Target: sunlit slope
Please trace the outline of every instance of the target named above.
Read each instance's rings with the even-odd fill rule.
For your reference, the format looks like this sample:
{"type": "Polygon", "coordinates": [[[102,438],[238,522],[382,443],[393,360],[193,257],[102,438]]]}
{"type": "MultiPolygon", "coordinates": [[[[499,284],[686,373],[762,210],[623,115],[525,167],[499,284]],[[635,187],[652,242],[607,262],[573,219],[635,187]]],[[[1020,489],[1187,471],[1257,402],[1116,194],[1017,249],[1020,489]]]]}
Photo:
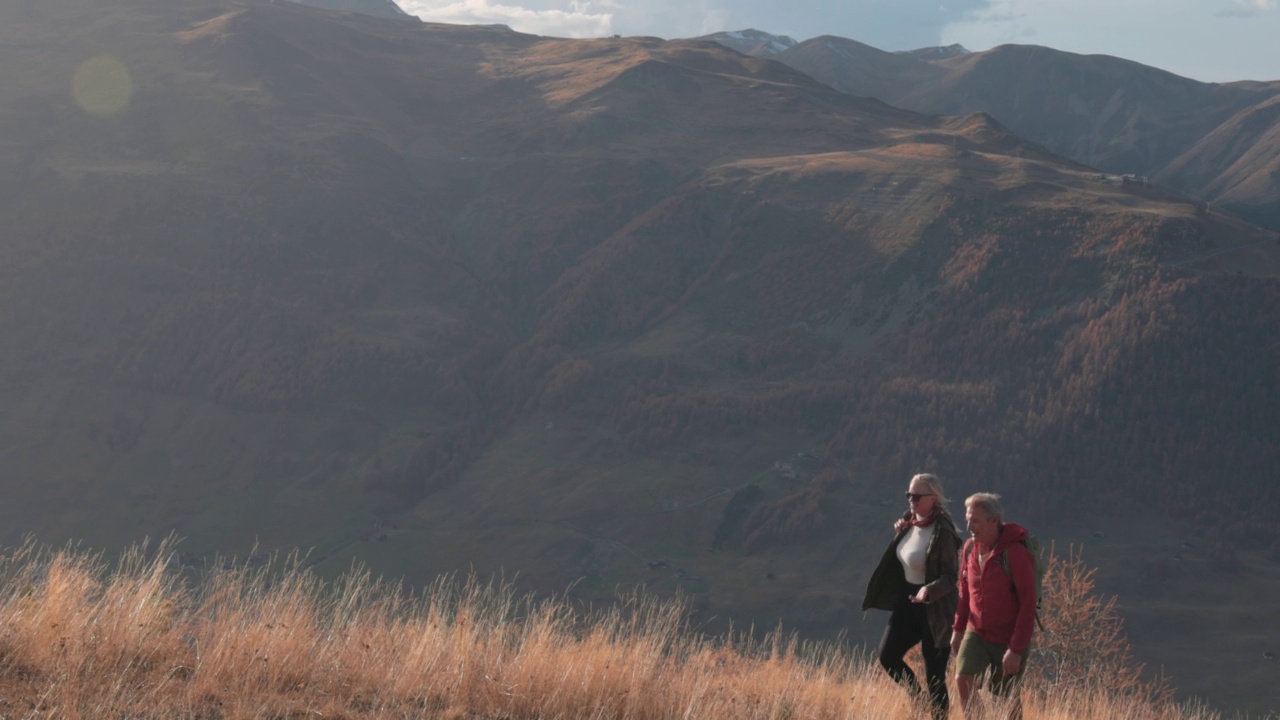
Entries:
{"type": "Polygon", "coordinates": [[[1274,205],[1278,196],[1265,173],[1275,145],[1264,136],[1273,123],[1276,82],[1204,83],[1116,57],[1070,53],[1039,46],[1005,45],[981,52],[926,57],[915,54],[890,53],[843,38],[824,36],[791,46],[771,56],[844,92],[878,98],[888,103],[920,112],[958,115],[985,111],[1014,132],[1062,155],[1110,173],[1145,175],[1198,199],[1225,204],[1259,223],[1278,228],[1274,205]]]}
{"type": "Polygon", "coordinates": [[[10,411],[0,423],[4,534],[111,546],[177,531],[189,555],[314,546],[310,562],[329,573],[356,556],[415,583],[449,570],[516,573],[523,587],[603,600],[620,584],[646,582],[664,594],[682,587],[709,627],[780,620],[813,635],[827,635],[856,617],[859,560],[877,554],[898,480],[921,468],[942,471],[956,497],[981,486],[1008,492],[1029,520],[1069,519],[1152,495],[1153,518],[1195,523],[1199,543],[1225,551],[1274,538],[1275,489],[1259,481],[1276,460],[1276,237],[1214,208],[1082,168],[1014,135],[984,114],[936,119],[837,92],[785,67],[703,44],[644,39],[555,40],[484,28],[419,25],[266,2],[120,2],[109,8],[63,0],[0,7],[0,60],[10,72],[0,90],[0,386],[10,411]]]}

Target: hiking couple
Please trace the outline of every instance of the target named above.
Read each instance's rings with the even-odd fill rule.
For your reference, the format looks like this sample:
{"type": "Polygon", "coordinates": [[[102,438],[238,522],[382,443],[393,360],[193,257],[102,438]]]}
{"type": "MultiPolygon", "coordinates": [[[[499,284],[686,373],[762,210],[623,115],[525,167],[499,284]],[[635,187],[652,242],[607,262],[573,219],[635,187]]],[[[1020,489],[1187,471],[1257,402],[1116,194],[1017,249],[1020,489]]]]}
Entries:
{"type": "Polygon", "coordinates": [[[975,715],[973,703],[979,677],[990,669],[989,691],[1010,701],[1009,720],[1021,720],[1022,708],[1018,691],[1033,630],[1037,600],[1036,560],[1026,544],[1027,530],[1015,524],[1004,522],[998,494],[976,493],[965,500],[965,523],[973,538],[962,546],[938,477],[920,473],[911,479],[907,493],[909,509],[894,525],[895,536],[869,581],[863,609],[883,609],[892,613],[878,649],[878,660],[893,679],[918,695],[921,691],[918,679],[903,659],[910,648],[919,643],[924,661],[929,704],[934,720],[947,718],[949,703],[945,671],[951,654],[957,655],[956,684],[965,715],[975,715]]]}

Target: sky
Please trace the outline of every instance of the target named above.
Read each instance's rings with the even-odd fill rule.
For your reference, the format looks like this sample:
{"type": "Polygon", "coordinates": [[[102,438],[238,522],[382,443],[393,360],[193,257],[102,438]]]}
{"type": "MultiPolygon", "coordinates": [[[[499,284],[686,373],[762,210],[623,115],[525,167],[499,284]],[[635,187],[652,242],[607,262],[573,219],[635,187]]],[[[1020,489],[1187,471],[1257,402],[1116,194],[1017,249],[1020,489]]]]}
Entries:
{"type": "Polygon", "coordinates": [[[429,22],[505,24],[520,32],[559,37],[600,37],[616,34],[684,38],[721,31],[753,28],[802,41],[819,35],[837,35],[890,51],[957,43],[976,52],[1007,43],[1042,45],[1074,53],[1114,55],[1202,81],[1280,80],[1280,0],[442,0],[440,0],[396,0],[404,10],[429,22]]]}

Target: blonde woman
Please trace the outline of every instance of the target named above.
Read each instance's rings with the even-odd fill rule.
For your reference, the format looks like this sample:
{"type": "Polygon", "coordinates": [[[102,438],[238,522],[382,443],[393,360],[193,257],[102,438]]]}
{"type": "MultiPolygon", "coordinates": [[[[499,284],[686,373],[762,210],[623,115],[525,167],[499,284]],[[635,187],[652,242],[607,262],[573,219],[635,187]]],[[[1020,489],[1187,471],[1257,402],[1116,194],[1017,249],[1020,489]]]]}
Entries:
{"type": "Polygon", "coordinates": [[[911,479],[907,492],[908,509],[894,524],[895,534],[868,583],[863,609],[889,610],[891,614],[878,648],[878,660],[891,677],[917,695],[921,693],[920,682],[904,660],[906,653],[919,643],[925,665],[927,689],[932,714],[935,719],[947,718],[949,702],[946,680],[946,670],[951,652],[951,631],[956,612],[960,541],[957,530],[948,510],[941,482],[932,474],[917,474],[911,479]]]}

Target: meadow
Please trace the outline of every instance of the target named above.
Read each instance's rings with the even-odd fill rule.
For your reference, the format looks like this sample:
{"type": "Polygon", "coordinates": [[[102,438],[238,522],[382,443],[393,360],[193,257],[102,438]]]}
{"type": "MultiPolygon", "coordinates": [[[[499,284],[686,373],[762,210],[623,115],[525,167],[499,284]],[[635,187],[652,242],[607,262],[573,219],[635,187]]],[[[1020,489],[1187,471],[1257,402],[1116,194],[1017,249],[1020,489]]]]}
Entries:
{"type": "MultiPolygon", "coordinates": [[[[634,719],[776,720],[921,717],[920,708],[867,657],[839,642],[800,642],[781,628],[763,634],[751,628],[712,638],[689,626],[685,604],[631,593],[607,608],[588,608],[563,599],[519,596],[502,583],[446,578],[415,594],[356,569],[329,583],[304,570],[299,558],[278,558],[255,567],[227,563],[197,571],[177,565],[172,543],[136,547],[114,560],[76,548],[43,548],[30,544],[5,553],[0,565],[0,718],[254,719],[317,718],[448,718],[453,720],[634,719]]],[[[1219,716],[1206,709],[1172,702],[1168,682],[1148,676],[1130,657],[1114,601],[1093,592],[1091,569],[1069,553],[1051,557],[1046,581],[1045,626],[1024,698],[1030,720],[1105,718],[1109,720],[1210,720],[1219,716]]],[[[1002,718],[1002,708],[989,702],[977,717],[1002,718]]]]}

